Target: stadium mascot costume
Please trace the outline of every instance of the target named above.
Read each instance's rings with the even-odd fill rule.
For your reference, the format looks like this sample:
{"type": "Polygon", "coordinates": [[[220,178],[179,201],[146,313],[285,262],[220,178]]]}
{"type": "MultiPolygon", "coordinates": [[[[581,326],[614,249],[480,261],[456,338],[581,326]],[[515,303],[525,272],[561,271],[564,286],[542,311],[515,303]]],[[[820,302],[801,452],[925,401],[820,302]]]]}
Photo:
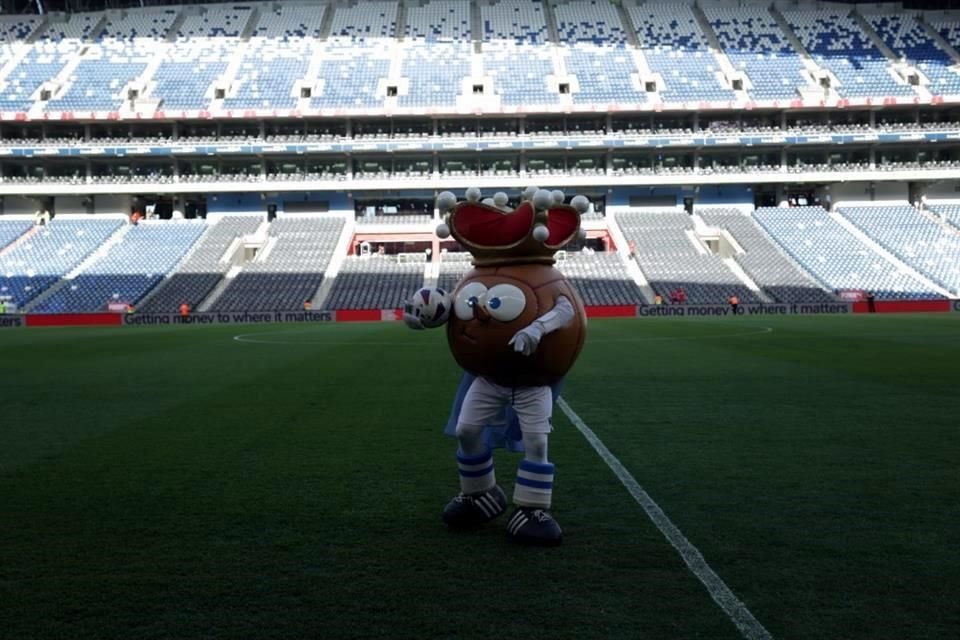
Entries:
{"type": "Polygon", "coordinates": [[[551,546],[562,543],[562,530],[550,513],[555,466],[548,461],[548,443],[553,405],[561,383],[580,353],[585,338],[586,316],[581,298],[554,265],[556,251],[584,235],[580,228],[580,213],[590,208],[587,198],[578,196],[565,206],[563,192],[526,188],[521,203],[513,211],[507,207],[508,197],[503,192],[482,201],[479,189],[469,188],[460,204],[450,191],[439,194],[437,205],[445,220],[436,229],[441,239],[451,235],[473,255],[473,268],[459,282],[451,295],[435,289],[420,290],[405,308],[404,321],[415,330],[446,323],[449,348],[464,372],[446,431],[458,440],[457,460],[461,492],[447,504],[441,517],[450,529],[471,529],[497,518],[507,510],[507,497],[496,481],[492,448],[500,446],[525,454],[518,467],[513,498],[516,508],[507,520],[507,535],[518,543],[551,546]]]}

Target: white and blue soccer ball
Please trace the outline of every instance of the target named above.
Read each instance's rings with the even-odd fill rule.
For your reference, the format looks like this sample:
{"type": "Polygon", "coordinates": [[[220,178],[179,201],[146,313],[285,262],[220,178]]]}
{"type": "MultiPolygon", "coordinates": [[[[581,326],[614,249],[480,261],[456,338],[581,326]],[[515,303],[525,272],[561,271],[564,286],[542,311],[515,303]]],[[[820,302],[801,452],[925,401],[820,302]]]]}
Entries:
{"type": "Polygon", "coordinates": [[[422,325],[427,328],[434,328],[444,325],[448,320],[452,306],[451,293],[439,288],[424,287],[417,291],[412,297],[404,311],[419,319],[422,325]]]}

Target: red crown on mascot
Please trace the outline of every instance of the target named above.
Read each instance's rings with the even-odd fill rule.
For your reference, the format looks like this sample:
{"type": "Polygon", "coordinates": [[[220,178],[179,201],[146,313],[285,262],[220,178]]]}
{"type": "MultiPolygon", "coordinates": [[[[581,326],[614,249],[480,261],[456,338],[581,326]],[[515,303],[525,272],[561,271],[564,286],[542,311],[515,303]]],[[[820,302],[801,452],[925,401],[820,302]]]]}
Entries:
{"type": "Polygon", "coordinates": [[[521,203],[514,210],[508,207],[508,196],[501,192],[483,200],[479,189],[471,188],[466,190],[466,200],[458,202],[454,193],[445,192],[438,195],[437,206],[445,220],[437,228],[437,235],[444,239],[451,235],[472,254],[474,266],[491,266],[528,263],[554,264],[554,254],[572,241],[584,235],[580,227],[580,215],[589,209],[589,202],[585,196],[575,196],[569,205],[564,203],[565,195],[560,191],[549,191],[532,187],[523,191],[521,203]]]}

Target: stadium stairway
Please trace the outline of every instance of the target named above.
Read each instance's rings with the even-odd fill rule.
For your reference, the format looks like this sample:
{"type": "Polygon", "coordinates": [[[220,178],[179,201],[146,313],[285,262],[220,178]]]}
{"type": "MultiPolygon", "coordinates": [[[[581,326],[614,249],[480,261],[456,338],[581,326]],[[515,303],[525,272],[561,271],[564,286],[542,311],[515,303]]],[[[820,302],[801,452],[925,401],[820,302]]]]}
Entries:
{"type": "Polygon", "coordinates": [[[217,302],[227,288],[232,282],[235,277],[242,271],[243,267],[239,265],[232,266],[221,280],[205,299],[196,307],[196,311],[203,312],[209,311],[212,306],[217,302]]]}
{"type": "Polygon", "coordinates": [[[322,309],[327,299],[346,256],[348,255],[353,238],[356,226],[355,218],[351,211],[345,214],[345,221],[341,233],[321,283],[311,301],[314,309],[322,309]]]}
{"type": "Polygon", "coordinates": [[[655,292],[637,262],[629,257],[629,243],[616,218],[616,207],[609,207],[605,217],[606,227],[618,249],[617,251],[626,266],[627,272],[637,284],[646,303],[653,304],[655,300],[655,292]]]}
{"type": "Polygon", "coordinates": [[[737,70],[727,56],[716,34],[703,10],[698,4],[694,4],[691,9],[695,20],[706,40],[714,58],[718,62],[719,66],[725,77],[727,86],[733,90],[739,102],[749,102],[749,96],[747,92],[750,82],[749,77],[737,70]],[[741,89],[734,89],[732,80],[743,75],[746,79],[741,89]]]}
{"type": "Polygon", "coordinates": [[[930,24],[925,19],[923,14],[917,14],[915,18],[918,24],[922,26],[928,36],[944,51],[954,60],[954,62],[960,64],[960,52],[948,41],[930,24]]]}
{"type": "Polygon", "coordinates": [[[118,243],[134,226],[125,223],[110,237],[71,271],[66,274],[56,283],[28,302],[23,308],[22,312],[30,312],[40,306],[46,300],[68,285],[88,267],[107,255],[112,247],[118,243]]]}
{"type": "MultiPolygon", "coordinates": [[[[786,19],[775,5],[771,5],[769,10],[775,21],[790,44],[798,54],[805,68],[814,80],[824,75],[828,74],[827,70],[823,69],[814,61],[812,57],[791,27],[786,19]]],[[[833,82],[830,89],[823,90],[822,98],[829,100],[838,100],[838,95],[835,87],[836,83],[833,82]]],[[[819,85],[816,81],[812,84],[819,85]]],[[[820,90],[818,87],[817,91],[819,94],[820,90]]]]}
{"type": "Polygon", "coordinates": [[[901,260],[836,211],[832,211],[827,214],[836,222],[855,237],[867,245],[877,254],[903,272],[908,274],[945,298],[952,298],[953,296],[949,291],[901,260]]]}
{"type": "Polygon", "coordinates": [[[5,246],[0,248],[0,256],[2,256],[13,249],[21,243],[27,240],[39,231],[42,227],[34,225],[27,231],[15,239],[5,246]]]}

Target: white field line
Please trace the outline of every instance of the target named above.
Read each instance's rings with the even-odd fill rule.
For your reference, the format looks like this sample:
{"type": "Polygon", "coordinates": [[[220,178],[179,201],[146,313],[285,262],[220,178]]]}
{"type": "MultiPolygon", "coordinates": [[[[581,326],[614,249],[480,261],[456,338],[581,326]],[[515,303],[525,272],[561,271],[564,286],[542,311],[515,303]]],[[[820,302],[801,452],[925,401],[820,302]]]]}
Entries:
{"type": "Polygon", "coordinates": [[[712,598],[728,616],[744,638],[751,640],[772,639],[771,635],[711,568],[698,550],[683,534],[622,464],[573,410],[561,396],[557,402],[564,413],[606,463],[659,530],[675,549],[693,574],[701,581],[712,598]]]}

